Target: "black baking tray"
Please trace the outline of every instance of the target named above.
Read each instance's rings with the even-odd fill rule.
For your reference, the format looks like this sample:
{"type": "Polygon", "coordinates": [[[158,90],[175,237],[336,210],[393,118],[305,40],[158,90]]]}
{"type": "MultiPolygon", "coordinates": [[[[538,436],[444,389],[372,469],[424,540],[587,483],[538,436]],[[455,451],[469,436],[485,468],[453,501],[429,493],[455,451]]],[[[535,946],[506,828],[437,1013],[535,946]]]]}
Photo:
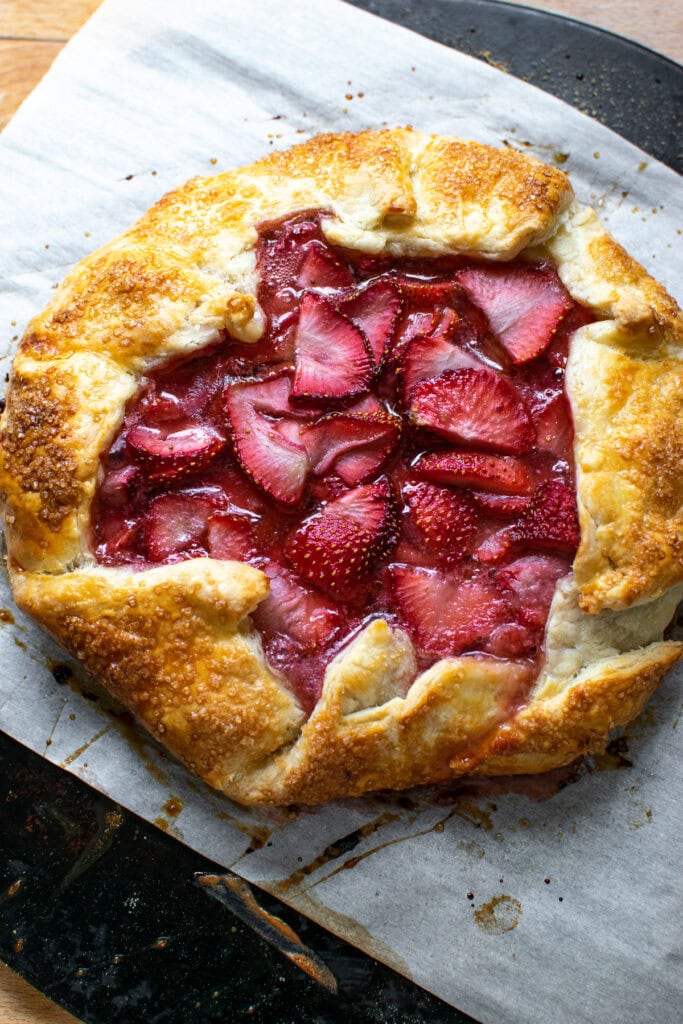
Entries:
{"type": "MultiPolygon", "coordinates": [[[[257,1024],[347,1024],[474,1024],[471,1019],[263,893],[257,893],[260,906],[289,925],[313,952],[312,973],[325,981],[325,967],[336,977],[339,988],[336,994],[292,963],[195,881],[197,873],[221,873],[219,868],[0,733],[0,958],[26,979],[87,1024],[206,1024],[213,1021],[248,1021],[257,1024]]],[[[682,169],[680,112],[683,108],[683,70],[674,63],[624,39],[564,18],[491,0],[354,0],[356,5],[508,71],[583,110],[676,170],[682,169]]]]}

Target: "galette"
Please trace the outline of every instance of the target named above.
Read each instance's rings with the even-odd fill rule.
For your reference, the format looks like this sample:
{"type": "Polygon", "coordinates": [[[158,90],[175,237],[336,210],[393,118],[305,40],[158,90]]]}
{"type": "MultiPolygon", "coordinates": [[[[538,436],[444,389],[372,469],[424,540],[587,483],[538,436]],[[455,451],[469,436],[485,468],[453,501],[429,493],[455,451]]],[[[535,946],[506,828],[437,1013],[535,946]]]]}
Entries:
{"type": "Polygon", "coordinates": [[[593,212],[576,201],[565,173],[518,152],[404,129],[321,136],[238,170],[192,181],[158,201],[128,232],[77,264],[25,332],[14,360],[0,434],[0,478],[10,579],[17,603],[88,667],[152,734],[204,780],[241,803],[313,803],[378,789],[398,789],[460,776],[540,773],[602,748],[610,730],[635,716],[683,649],[663,636],[683,591],[683,320],[674,300],[606,233],[593,212]]]}

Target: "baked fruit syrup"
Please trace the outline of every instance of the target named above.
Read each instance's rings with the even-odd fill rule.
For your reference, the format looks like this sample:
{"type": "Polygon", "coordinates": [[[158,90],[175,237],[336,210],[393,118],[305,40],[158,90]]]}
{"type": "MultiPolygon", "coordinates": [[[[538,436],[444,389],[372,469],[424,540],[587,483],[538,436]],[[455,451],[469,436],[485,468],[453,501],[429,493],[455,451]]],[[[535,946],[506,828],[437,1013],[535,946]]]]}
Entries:
{"type": "Polygon", "coordinates": [[[258,296],[268,326],[257,344],[240,343],[228,335],[194,355],[175,358],[149,373],[126,409],[122,426],[102,461],[101,479],[93,506],[93,544],[101,564],[143,569],[201,556],[246,561],[268,574],[271,592],[253,615],[267,658],[310,712],[320,694],[326,665],[368,621],[380,617],[409,632],[422,670],[439,658],[467,653],[526,661],[538,671],[547,614],[557,580],[569,573],[579,539],[572,454],[573,426],[563,382],[570,338],[591,317],[570,298],[550,263],[492,263],[456,257],[409,259],[374,257],[331,247],[321,229],[322,213],[300,215],[262,226],[257,247],[258,296]]]}

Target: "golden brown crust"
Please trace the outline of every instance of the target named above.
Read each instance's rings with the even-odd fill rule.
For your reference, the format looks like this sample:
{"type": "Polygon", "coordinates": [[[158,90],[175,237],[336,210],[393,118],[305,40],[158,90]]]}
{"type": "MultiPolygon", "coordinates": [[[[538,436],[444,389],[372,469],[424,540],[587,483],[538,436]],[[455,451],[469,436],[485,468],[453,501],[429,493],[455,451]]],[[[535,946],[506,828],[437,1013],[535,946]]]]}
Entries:
{"type": "Polygon", "coordinates": [[[236,171],[190,182],[158,202],[131,230],[75,267],[21,339],[0,427],[0,486],[16,601],[85,662],[162,741],[207,781],[243,802],[314,802],[379,787],[398,788],[461,774],[547,770],[601,744],[609,729],[633,716],[683,648],[661,640],[683,574],[681,313],[665,291],[607,235],[592,212],[575,204],[566,175],[518,152],[402,129],[324,136],[236,171]],[[224,327],[246,342],[259,338],[264,320],[255,298],[255,227],[265,221],[304,209],[327,210],[324,230],[332,242],[370,252],[430,254],[456,251],[505,261],[520,255],[551,257],[572,296],[593,310],[599,321],[577,333],[572,345],[567,384],[574,413],[582,538],[573,581],[558,588],[548,622],[548,661],[526,708],[509,719],[510,709],[527,682],[520,666],[472,656],[442,661],[415,679],[413,648],[405,634],[376,621],[329,666],[320,702],[308,722],[293,697],[267,667],[248,615],[267,592],[267,578],[249,567],[203,559],[139,573],[96,567],[89,547],[88,522],[101,451],[108,445],[141,375],[156,361],[205,346],[224,327]]]}
{"type": "Polygon", "coordinates": [[[13,573],[13,587],[18,605],[35,617],[98,677],[125,706],[132,708],[146,727],[201,777],[210,778],[220,764],[226,777],[252,769],[295,736],[304,716],[289,693],[275,682],[250,634],[246,617],[267,593],[267,581],[261,572],[245,565],[205,559],[135,574],[98,568],[48,577],[20,572],[13,573]]]}
{"type": "Polygon", "coordinates": [[[564,215],[547,247],[571,293],[604,319],[578,333],[573,342],[566,382],[575,419],[579,501],[582,512],[582,543],[574,566],[585,610],[592,613],[605,608],[621,608],[660,595],[683,579],[683,476],[680,471],[683,446],[683,321],[681,312],[667,293],[603,229],[593,212],[574,206],[564,215]]]}
{"type": "Polygon", "coordinates": [[[566,765],[579,756],[602,750],[611,730],[632,720],[640,711],[661,681],[664,674],[678,659],[683,651],[682,644],[661,643],[651,645],[634,655],[622,655],[601,666],[599,672],[587,671],[568,689],[552,700],[534,702],[487,737],[478,748],[453,761],[450,766],[454,774],[486,775],[539,773],[566,765]]]}

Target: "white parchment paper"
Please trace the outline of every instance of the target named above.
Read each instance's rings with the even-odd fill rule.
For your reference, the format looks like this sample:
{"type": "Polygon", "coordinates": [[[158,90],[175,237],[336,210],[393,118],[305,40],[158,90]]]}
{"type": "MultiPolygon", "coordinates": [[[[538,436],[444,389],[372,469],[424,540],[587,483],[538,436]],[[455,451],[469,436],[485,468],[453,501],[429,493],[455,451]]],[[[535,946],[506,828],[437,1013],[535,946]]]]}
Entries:
{"type": "MultiPolygon", "coordinates": [[[[678,1024],[683,1003],[680,878],[681,737],[676,679],[671,675],[645,714],[627,732],[628,755],[601,757],[552,798],[538,802],[522,792],[499,793],[466,784],[399,797],[371,797],[307,811],[245,811],[205,788],[101,701],[83,698],[93,684],[64,685],[64,654],[14,609],[4,579],[0,586],[0,728],[195,848],[254,881],[487,1024],[643,1024],[678,1024]]],[[[160,195],[189,177],[236,166],[321,131],[403,124],[526,149],[547,160],[562,159],[580,198],[597,206],[616,237],[681,300],[683,189],[676,175],[620,138],[550,96],[487,66],[334,0],[151,0],[108,0],[67,48],[0,138],[0,368],[7,368],[16,339],[71,264],[125,228],[160,195]]]]}

